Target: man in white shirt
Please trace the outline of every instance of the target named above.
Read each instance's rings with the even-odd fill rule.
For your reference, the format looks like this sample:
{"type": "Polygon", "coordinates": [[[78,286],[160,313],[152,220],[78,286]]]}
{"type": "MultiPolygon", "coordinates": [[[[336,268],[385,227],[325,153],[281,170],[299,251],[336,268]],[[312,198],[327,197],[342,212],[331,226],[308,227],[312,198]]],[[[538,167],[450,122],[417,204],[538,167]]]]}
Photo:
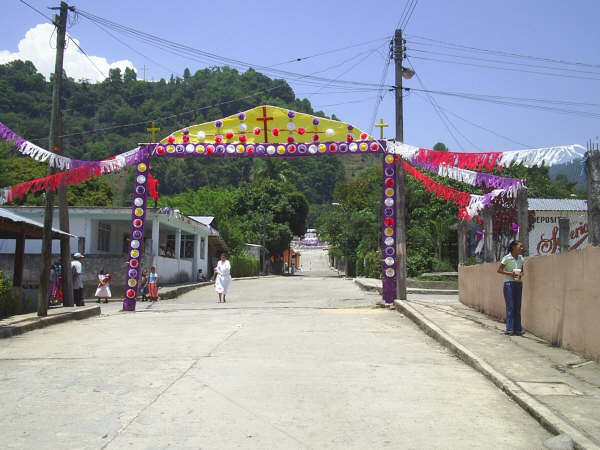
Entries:
{"type": "Polygon", "coordinates": [[[71,270],[73,281],[73,286],[74,300],[75,306],[84,306],[83,290],[82,271],[82,264],[81,259],[85,258],[81,253],[77,252],[78,253],[73,254],[73,258],[71,262],[71,270]]]}

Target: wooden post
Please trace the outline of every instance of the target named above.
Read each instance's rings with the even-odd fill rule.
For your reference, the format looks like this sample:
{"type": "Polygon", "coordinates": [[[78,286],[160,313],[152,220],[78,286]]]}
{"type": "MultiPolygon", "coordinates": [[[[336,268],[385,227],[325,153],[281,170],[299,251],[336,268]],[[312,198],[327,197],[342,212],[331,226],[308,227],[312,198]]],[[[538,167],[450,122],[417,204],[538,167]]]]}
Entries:
{"type": "MultiPolygon", "coordinates": [[[[396,202],[396,258],[397,262],[396,273],[396,295],[399,300],[407,300],[406,283],[406,228],[405,205],[405,172],[401,163],[398,163],[395,170],[396,202]]],[[[402,86],[402,70],[403,46],[402,31],[398,28],[395,32],[394,41],[395,79],[395,101],[396,131],[395,138],[397,142],[403,142],[403,109],[402,86]]]]}
{"type": "Polygon", "coordinates": [[[518,238],[523,243],[523,257],[529,256],[529,215],[528,196],[528,192],[526,188],[522,188],[517,191],[517,223],[519,227],[518,238]]]}
{"type": "Polygon", "coordinates": [[[458,237],[457,241],[458,245],[458,265],[464,265],[468,258],[467,240],[468,224],[467,220],[461,219],[463,220],[459,220],[457,229],[458,237]]]}
{"type": "Polygon", "coordinates": [[[569,252],[570,238],[570,228],[569,219],[565,217],[559,217],[559,232],[560,254],[569,252]]]}
{"type": "Polygon", "coordinates": [[[600,151],[597,146],[594,150],[591,145],[588,145],[587,160],[587,179],[588,201],[588,215],[589,243],[593,246],[600,246],[600,151]]]}
{"type": "Polygon", "coordinates": [[[16,243],[14,263],[13,283],[13,287],[21,287],[23,280],[24,258],[25,238],[25,234],[23,230],[16,236],[16,243]]]}
{"type": "Polygon", "coordinates": [[[484,262],[493,262],[495,259],[495,251],[493,237],[493,221],[492,208],[489,206],[484,208],[483,213],[483,224],[485,232],[483,239],[484,239],[484,262]]]}
{"type": "MultiPolygon", "coordinates": [[[[55,9],[60,9],[60,15],[55,18],[54,24],[57,29],[56,54],[52,96],[52,108],[51,112],[49,141],[51,151],[54,151],[58,146],[58,118],[60,107],[61,89],[63,70],[63,61],[65,45],[66,28],[67,16],[69,7],[66,2],[61,2],[60,8],[52,8],[55,9]]],[[[49,277],[49,273],[51,264],[52,242],[52,230],[54,199],[54,191],[48,188],[45,192],[45,204],[44,223],[40,270],[40,285],[38,293],[38,316],[47,316],[49,277]]],[[[54,173],[54,169],[49,166],[48,171],[49,175],[54,173]]]]}

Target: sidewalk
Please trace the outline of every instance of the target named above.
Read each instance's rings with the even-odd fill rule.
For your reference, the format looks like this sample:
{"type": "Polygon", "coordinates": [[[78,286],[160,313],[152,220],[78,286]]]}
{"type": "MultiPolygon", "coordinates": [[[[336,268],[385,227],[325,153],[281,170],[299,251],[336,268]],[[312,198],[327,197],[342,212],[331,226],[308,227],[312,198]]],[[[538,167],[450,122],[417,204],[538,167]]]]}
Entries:
{"type": "MultiPolygon", "coordinates": [[[[458,291],[455,289],[424,288],[411,287],[407,287],[407,294],[417,294],[440,295],[457,295],[458,291]]],[[[358,285],[362,290],[371,291],[375,291],[381,294],[382,292],[382,285],[381,280],[377,279],[369,278],[358,277],[354,279],[354,283],[358,285]]]]}
{"type": "Polygon", "coordinates": [[[98,315],[102,312],[99,305],[88,305],[80,307],[67,307],[49,308],[47,317],[38,317],[36,313],[16,315],[0,320],[0,338],[7,338],[36,329],[71,320],[79,320],[98,315]]]}
{"type": "Polygon", "coordinates": [[[561,436],[551,439],[556,442],[563,441],[554,448],[573,448],[569,443],[569,436],[575,448],[595,449],[600,448],[600,364],[585,359],[577,354],[561,348],[555,347],[527,332],[523,337],[503,335],[504,324],[460,303],[456,295],[443,296],[417,295],[408,295],[408,301],[395,301],[397,311],[409,318],[427,333],[465,362],[487,377],[552,433],[561,436]]]}

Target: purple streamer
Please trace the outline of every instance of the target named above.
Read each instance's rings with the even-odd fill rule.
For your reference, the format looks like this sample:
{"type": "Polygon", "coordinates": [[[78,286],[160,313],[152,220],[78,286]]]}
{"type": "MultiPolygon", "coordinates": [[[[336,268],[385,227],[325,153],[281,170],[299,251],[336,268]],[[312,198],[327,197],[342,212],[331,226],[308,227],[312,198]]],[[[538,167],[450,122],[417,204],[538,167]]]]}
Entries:
{"type": "Polygon", "coordinates": [[[20,147],[26,140],[13,131],[4,124],[0,122],[0,137],[9,142],[12,142],[15,146],[20,147]]]}

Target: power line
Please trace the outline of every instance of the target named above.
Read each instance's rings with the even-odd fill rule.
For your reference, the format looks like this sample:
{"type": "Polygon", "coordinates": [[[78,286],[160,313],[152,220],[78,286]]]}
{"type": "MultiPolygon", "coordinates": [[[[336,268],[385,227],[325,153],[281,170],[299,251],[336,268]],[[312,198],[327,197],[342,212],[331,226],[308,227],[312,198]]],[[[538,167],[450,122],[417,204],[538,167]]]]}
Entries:
{"type": "Polygon", "coordinates": [[[408,38],[413,39],[419,39],[438,44],[442,47],[449,48],[469,50],[471,51],[487,53],[516,58],[523,58],[546,62],[569,65],[574,65],[593,68],[600,68],[600,64],[594,64],[562,60],[536,56],[513,53],[504,51],[492,50],[458,44],[452,43],[445,41],[441,41],[425,37],[413,35],[409,35],[408,38]]]}
{"type": "Polygon", "coordinates": [[[406,18],[405,19],[401,25],[400,27],[403,31],[406,28],[418,3],[418,0],[414,0],[412,4],[412,7],[407,14],[406,18]]]}
{"type": "Polygon", "coordinates": [[[23,0],[19,0],[19,1],[33,10],[39,14],[44,17],[52,23],[53,23],[53,19],[48,16],[30,4],[26,2],[23,0]]]}

